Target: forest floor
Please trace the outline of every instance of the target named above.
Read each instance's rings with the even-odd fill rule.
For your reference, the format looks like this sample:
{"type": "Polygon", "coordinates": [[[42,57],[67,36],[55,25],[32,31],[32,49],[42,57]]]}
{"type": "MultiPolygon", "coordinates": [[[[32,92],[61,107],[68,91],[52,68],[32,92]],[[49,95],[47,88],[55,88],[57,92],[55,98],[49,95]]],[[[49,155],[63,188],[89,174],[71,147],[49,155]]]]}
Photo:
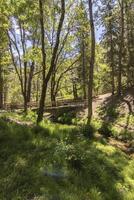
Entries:
{"type": "Polygon", "coordinates": [[[0,119],[0,199],[3,200],[80,200],[133,200],[134,194],[134,159],[112,144],[112,140],[104,137],[95,137],[91,139],[86,136],[87,130],[73,125],[63,125],[45,121],[39,126],[32,126],[28,124],[24,125],[24,121],[28,121],[32,118],[31,113],[28,119],[20,119],[20,115],[12,116],[12,120],[15,116],[15,121],[11,121],[3,119],[0,119]]]}
{"type": "Polygon", "coordinates": [[[95,99],[93,107],[95,115],[90,128],[85,125],[86,121],[85,116],[87,113],[87,108],[74,114],[70,112],[62,114],[57,120],[58,124],[46,119],[38,126],[35,125],[36,117],[36,113],[31,111],[26,115],[20,112],[1,113],[0,116],[0,200],[114,200],[134,200],[134,130],[133,97],[130,93],[125,95],[120,99],[115,97],[111,100],[110,94],[102,95],[95,99]]]}

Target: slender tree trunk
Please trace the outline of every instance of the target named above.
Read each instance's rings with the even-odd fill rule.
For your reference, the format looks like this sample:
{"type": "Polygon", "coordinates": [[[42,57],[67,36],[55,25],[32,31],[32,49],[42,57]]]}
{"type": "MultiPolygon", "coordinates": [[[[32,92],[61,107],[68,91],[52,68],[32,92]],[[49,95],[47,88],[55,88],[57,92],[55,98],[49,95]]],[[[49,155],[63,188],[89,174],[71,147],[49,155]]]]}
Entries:
{"type": "Polygon", "coordinates": [[[27,62],[24,62],[24,112],[27,113],[27,102],[28,104],[27,99],[28,101],[27,96],[27,62]]]}
{"type": "Polygon", "coordinates": [[[0,108],[3,108],[3,78],[2,71],[2,67],[0,65],[0,108]]]}
{"type": "Polygon", "coordinates": [[[131,20],[130,15],[131,5],[130,7],[129,2],[125,2],[126,12],[126,17],[127,15],[126,19],[127,27],[126,25],[127,29],[127,42],[128,56],[127,71],[127,87],[131,87],[131,83],[133,79],[132,78],[132,74],[133,74],[131,70],[133,68],[134,70],[134,61],[133,57],[134,53],[134,30],[133,32],[134,26],[132,26],[132,22],[133,23],[131,20]]]}
{"type": "Polygon", "coordinates": [[[111,74],[111,81],[112,91],[112,95],[114,95],[115,91],[115,77],[114,62],[114,52],[113,39],[113,35],[112,22],[113,24],[112,19],[113,21],[112,14],[111,9],[112,9],[109,1],[108,5],[109,15],[109,33],[110,31],[109,35],[110,33],[110,39],[109,37],[110,41],[110,60],[111,74]]]}
{"type": "Polygon", "coordinates": [[[73,92],[74,100],[77,100],[78,98],[77,86],[76,83],[73,83],[73,92]]]}
{"type": "Polygon", "coordinates": [[[119,66],[118,81],[118,94],[120,97],[122,90],[122,62],[123,54],[124,40],[124,0],[121,0],[121,4],[120,6],[121,12],[120,10],[121,14],[121,29],[120,42],[119,57],[119,66]]]}
{"type": "Polygon", "coordinates": [[[85,48],[84,39],[83,37],[82,46],[82,74],[83,88],[83,99],[86,99],[87,95],[86,94],[86,71],[85,66],[86,68],[85,63],[85,48]]]}
{"type": "Polygon", "coordinates": [[[51,96],[51,101],[52,107],[55,107],[56,105],[56,98],[55,94],[52,93],[51,96]]]}
{"type": "Polygon", "coordinates": [[[39,87],[40,89],[39,84],[39,78],[37,78],[36,84],[37,82],[36,93],[36,102],[38,106],[39,98],[39,89],[40,91],[39,87]]]}
{"type": "Polygon", "coordinates": [[[55,91],[55,85],[56,87],[55,83],[56,85],[55,80],[55,71],[52,75],[51,82],[51,102],[52,106],[56,107],[54,106],[56,106],[56,102],[55,91]]]}
{"type": "Polygon", "coordinates": [[[45,45],[44,38],[45,40],[44,25],[44,20],[43,5],[42,0],[39,0],[39,6],[40,14],[40,18],[41,34],[41,44],[42,48],[41,46],[42,52],[42,63],[43,71],[42,76],[43,82],[42,87],[41,96],[39,104],[39,108],[38,112],[37,123],[40,123],[42,121],[43,117],[44,108],[46,95],[47,89],[46,74],[46,58],[45,45]]]}
{"type": "Polygon", "coordinates": [[[31,101],[31,97],[32,83],[32,79],[29,79],[28,87],[27,92],[27,102],[30,103],[31,101]]]}
{"type": "Polygon", "coordinates": [[[37,123],[40,123],[42,121],[43,117],[45,103],[47,88],[47,84],[44,80],[42,87],[41,98],[40,97],[39,107],[38,114],[37,123]]]}
{"type": "Polygon", "coordinates": [[[24,113],[28,114],[27,113],[28,102],[27,99],[27,95],[28,94],[24,93],[24,113]]]}
{"type": "Polygon", "coordinates": [[[4,103],[3,101],[4,107],[6,105],[7,101],[8,92],[8,88],[7,84],[5,84],[4,89],[4,103]]]}
{"type": "Polygon", "coordinates": [[[114,66],[114,62],[113,49],[113,43],[112,38],[112,34],[111,32],[110,40],[111,46],[111,51],[110,52],[111,56],[110,54],[111,64],[111,71],[112,85],[112,95],[114,95],[115,91],[115,77],[114,66]]]}
{"type": "Polygon", "coordinates": [[[91,35],[91,56],[90,60],[89,75],[88,91],[88,125],[91,121],[92,115],[92,108],[93,92],[93,81],[94,71],[95,55],[95,30],[94,26],[93,11],[93,4],[92,0],[88,0],[89,6],[90,23],[91,35]]]}
{"type": "Polygon", "coordinates": [[[27,92],[27,101],[29,104],[31,100],[31,96],[32,82],[34,70],[34,62],[32,62],[32,64],[30,68],[29,78],[28,79],[27,92]]]}

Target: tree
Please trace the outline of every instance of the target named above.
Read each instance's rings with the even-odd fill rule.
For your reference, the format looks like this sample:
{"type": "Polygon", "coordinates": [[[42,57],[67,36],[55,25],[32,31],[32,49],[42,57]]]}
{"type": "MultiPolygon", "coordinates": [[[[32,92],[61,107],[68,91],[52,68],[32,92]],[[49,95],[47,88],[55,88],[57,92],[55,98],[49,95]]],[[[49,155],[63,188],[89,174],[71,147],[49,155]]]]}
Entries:
{"type": "Polygon", "coordinates": [[[36,51],[38,48],[39,43],[37,25],[36,14],[35,14],[33,19],[31,16],[32,10],[36,9],[36,5],[34,4],[30,5],[32,4],[26,0],[25,1],[21,1],[11,5],[11,8],[13,8],[13,10],[10,17],[10,27],[8,31],[9,44],[9,48],[14,68],[19,80],[21,88],[21,92],[24,100],[24,111],[27,112],[28,103],[29,103],[31,98],[31,94],[32,80],[35,68],[35,59],[36,51]]]}
{"type": "Polygon", "coordinates": [[[90,50],[90,28],[88,16],[84,3],[83,4],[82,0],[76,9],[76,36],[77,40],[76,47],[78,49],[78,53],[80,57],[79,61],[79,65],[77,69],[78,69],[78,80],[81,85],[82,91],[82,98],[85,99],[87,98],[87,83],[89,71],[88,68],[89,64],[90,50]]]}
{"type": "Polygon", "coordinates": [[[134,16],[134,12],[133,1],[131,0],[127,1],[125,1],[125,8],[126,22],[126,26],[125,26],[127,31],[126,35],[127,39],[126,37],[127,54],[127,74],[126,72],[127,76],[127,87],[132,87],[134,84],[134,56],[133,58],[134,52],[134,30],[133,32],[134,28],[134,19],[133,21],[134,16]]]}
{"type": "Polygon", "coordinates": [[[8,39],[6,33],[8,29],[8,13],[7,4],[5,3],[0,2],[0,20],[1,18],[0,23],[1,30],[0,37],[0,108],[3,108],[4,104],[4,99],[5,93],[4,88],[5,76],[5,72],[9,71],[8,70],[7,66],[8,66],[9,59],[7,58],[9,57],[8,54],[8,39]]]}
{"type": "Polygon", "coordinates": [[[39,106],[38,114],[37,123],[41,122],[43,118],[44,109],[46,94],[48,82],[49,81],[52,74],[55,69],[55,64],[58,51],[60,41],[60,37],[63,24],[65,15],[65,1],[63,0],[61,0],[61,13],[60,17],[57,31],[56,38],[53,50],[52,55],[50,66],[48,71],[46,75],[46,54],[45,50],[44,35],[44,17],[42,0],[39,0],[39,4],[40,18],[41,34],[42,52],[42,57],[43,63],[42,61],[43,67],[43,81],[41,95],[39,106]]]}
{"type": "Polygon", "coordinates": [[[116,61],[117,60],[116,57],[117,52],[116,47],[118,34],[117,36],[117,23],[115,19],[116,15],[114,7],[115,7],[115,1],[111,0],[110,1],[102,0],[101,3],[101,8],[100,12],[101,24],[104,28],[102,42],[103,40],[103,46],[105,47],[106,51],[106,56],[107,64],[110,66],[111,70],[111,83],[112,89],[111,89],[113,96],[115,93],[115,69],[117,68],[115,68],[117,64],[116,61]]]}
{"type": "Polygon", "coordinates": [[[124,40],[124,0],[118,0],[120,9],[120,35],[119,39],[120,43],[119,44],[119,65],[118,80],[118,93],[119,97],[121,95],[122,87],[122,71],[123,65],[122,60],[123,56],[124,40]]]}
{"type": "Polygon", "coordinates": [[[88,123],[92,122],[91,121],[92,115],[92,109],[93,93],[93,81],[94,71],[95,55],[95,30],[94,26],[93,11],[93,4],[92,0],[88,0],[89,10],[90,21],[91,37],[91,56],[90,60],[89,73],[88,91],[88,123]]]}
{"type": "MultiPolygon", "coordinates": [[[[64,22],[64,24],[62,28],[61,33],[58,51],[57,53],[55,65],[55,68],[52,73],[51,80],[51,102],[52,106],[56,106],[56,98],[58,94],[60,86],[59,88],[63,75],[65,76],[66,73],[71,70],[73,66],[75,64],[74,62],[75,59],[73,53],[73,48],[72,48],[74,40],[75,40],[73,36],[74,19],[73,14],[75,12],[71,12],[72,10],[72,3],[71,5],[70,2],[66,5],[66,11],[67,9],[66,16],[64,22]],[[71,64],[73,63],[74,63],[73,65],[71,64]],[[70,66],[71,65],[71,68],[70,66]]],[[[55,25],[55,26],[53,26],[52,35],[56,35],[56,27],[55,29],[56,24],[55,20],[56,20],[57,17],[55,13],[54,16],[55,16],[53,22],[55,25]]],[[[52,41],[49,43],[53,44],[54,37],[53,39],[52,37],[52,41]]]]}

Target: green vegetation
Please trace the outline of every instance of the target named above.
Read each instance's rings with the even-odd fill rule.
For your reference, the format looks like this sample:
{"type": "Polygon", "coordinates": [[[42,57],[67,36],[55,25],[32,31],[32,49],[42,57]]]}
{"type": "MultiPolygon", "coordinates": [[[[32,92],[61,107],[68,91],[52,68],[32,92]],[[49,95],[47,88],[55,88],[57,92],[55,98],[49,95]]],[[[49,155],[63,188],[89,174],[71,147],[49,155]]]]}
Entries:
{"type": "Polygon", "coordinates": [[[134,19],[134,0],[6,0],[0,0],[0,200],[134,200],[134,19]]]}
{"type": "Polygon", "coordinates": [[[134,184],[133,180],[134,176],[134,160],[131,159],[119,150],[109,145],[106,140],[90,139],[85,139],[82,130],[73,126],[55,124],[48,122],[43,123],[39,126],[16,125],[16,123],[6,122],[1,119],[0,122],[0,170],[0,199],[5,200],[12,199],[10,200],[39,199],[61,199],[80,200],[84,199],[91,200],[111,200],[116,199],[133,200],[134,192],[134,184]]]}

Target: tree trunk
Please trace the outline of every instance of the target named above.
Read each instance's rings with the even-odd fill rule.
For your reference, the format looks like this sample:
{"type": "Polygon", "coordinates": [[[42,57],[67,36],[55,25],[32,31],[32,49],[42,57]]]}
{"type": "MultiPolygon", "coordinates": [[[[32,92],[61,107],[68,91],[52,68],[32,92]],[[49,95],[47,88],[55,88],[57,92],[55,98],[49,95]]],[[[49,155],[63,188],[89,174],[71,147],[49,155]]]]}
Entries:
{"type": "Polygon", "coordinates": [[[130,16],[130,13],[129,13],[131,9],[131,7],[128,2],[125,2],[126,12],[126,17],[127,15],[126,19],[127,27],[126,25],[127,29],[127,42],[128,56],[127,71],[127,87],[131,87],[133,85],[132,82],[133,78],[132,77],[133,71],[132,73],[131,69],[134,69],[134,61],[133,57],[134,53],[134,35],[132,23],[130,16]]]}
{"type": "Polygon", "coordinates": [[[76,83],[73,83],[73,92],[74,100],[77,100],[78,98],[77,88],[76,83]]]}
{"type": "Polygon", "coordinates": [[[36,102],[38,106],[39,100],[39,92],[40,88],[39,83],[39,78],[37,78],[36,83],[37,84],[36,89],[36,102]]]}
{"type": "Polygon", "coordinates": [[[24,112],[28,113],[27,112],[27,62],[24,62],[24,112]]]}
{"type": "Polygon", "coordinates": [[[27,93],[27,101],[29,104],[31,100],[31,96],[32,82],[34,70],[34,62],[32,62],[32,64],[30,68],[30,71],[28,80],[27,93]]]}
{"type": "Polygon", "coordinates": [[[47,88],[47,83],[45,82],[43,82],[41,94],[40,102],[39,103],[39,107],[37,120],[37,124],[41,122],[43,118],[44,109],[46,96],[47,88]]]}
{"type": "Polygon", "coordinates": [[[55,85],[56,87],[55,82],[55,71],[52,75],[51,82],[51,104],[54,108],[56,106],[56,102],[55,89],[55,85]]]}
{"type": "Polygon", "coordinates": [[[93,5],[92,0],[88,0],[89,6],[90,23],[91,33],[91,56],[90,60],[89,75],[88,91],[88,124],[90,124],[92,116],[92,106],[93,90],[93,79],[94,71],[95,55],[95,32],[94,27],[93,12],[93,5]]]}
{"type": "Polygon", "coordinates": [[[52,107],[56,107],[56,98],[55,94],[51,93],[51,101],[52,107]]]}
{"type": "Polygon", "coordinates": [[[38,112],[37,123],[40,123],[42,121],[43,117],[44,108],[46,95],[47,87],[47,83],[45,79],[46,79],[46,58],[45,45],[44,38],[45,40],[44,25],[44,17],[42,0],[39,0],[39,6],[40,14],[40,18],[41,34],[41,42],[42,58],[42,63],[43,71],[42,75],[43,81],[42,87],[41,96],[39,104],[39,108],[38,112]]]}
{"type": "Polygon", "coordinates": [[[3,102],[4,106],[6,105],[7,101],[8,92],[8,88],[7,84],[4,84],[4,98],[3,102]]]}
{"type": "Polygon", "coordinates": [[[27,95],[28,94],[24,93],[24,113],[28,114],[27,113],[28,103],[27,99],[27,95]]]}
{"type": "Polygon", "coordinates": [[[110,57],[111,61],[111,71],[112,85],[112,95],[114,95],[115,91],[115,76],[114,67],[114,63],[113,50],[113,45],[112,36],[112,32],[111,34],[111,38],[110,39],[111,45],[111,49],[110,53],[111,53],[110,57]]]}
{"type": "Polygon", "coordinates": [[[2,67],[0,65],[0,109],[4,108],[3,107],[3,80],[2,67]]]}
{"type": "Polygon", "coordinates": [[[86,94],[86,71],[85,66],[86,68],[85,63],[85,48],[84,39],[83,37],[82,46],[82,74],[83,88],[83,99],[86,99],[87,95],[86,94]]]}
{"type": "Polygon", "coordinates": [[[120,97],[122,90],[122,60],[123,54],[124,40],[124,0],[121,0],[121,6],[120,4],[121,14],[121,29],[120,42],[119,57],[119,65],[118,80],[118,94],[120,97]]]}

